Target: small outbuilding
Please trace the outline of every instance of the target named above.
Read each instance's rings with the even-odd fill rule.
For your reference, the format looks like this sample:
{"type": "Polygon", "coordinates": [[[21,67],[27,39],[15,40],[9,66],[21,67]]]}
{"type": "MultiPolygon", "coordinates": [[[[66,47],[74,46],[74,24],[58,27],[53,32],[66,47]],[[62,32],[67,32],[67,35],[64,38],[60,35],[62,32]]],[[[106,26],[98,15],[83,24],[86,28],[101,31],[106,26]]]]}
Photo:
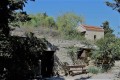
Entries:
{"type": "Polygon", "coordinates": [[[101,27],[92,26],[80,24],[77,28],[77,31],[81,33],[87,40],[93,40],[91,41],[97,40],[101,38],[104,38],[104,29],[101,27]]]}

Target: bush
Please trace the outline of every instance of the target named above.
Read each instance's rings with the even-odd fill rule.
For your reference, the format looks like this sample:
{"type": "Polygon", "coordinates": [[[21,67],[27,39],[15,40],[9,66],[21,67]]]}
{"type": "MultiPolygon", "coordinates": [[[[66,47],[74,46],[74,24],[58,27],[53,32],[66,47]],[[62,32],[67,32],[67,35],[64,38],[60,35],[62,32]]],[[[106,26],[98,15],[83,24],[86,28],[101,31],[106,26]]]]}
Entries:
{"type": "Polygon", "coordinates": [[[95,74],[99,73],[103,73],[107,71],[101,67],[92,66],[88,68],[88,72],[91,73],[95,74]]]}
{"type": "Polygon", "coordinates": [[[110,69],[111,69],[112,66],[113,68],[115,60],[117,56],[120,56],[120,45],[117,44],[120,44],[120,39],[119,38],[108,36],[110,37],[106,37],[103,39],[101,39],[96,42],[96,44],[99,48],[99,49],[92,51],[92,55],[91,58],[95,59],[96,63],[96,65],[101,67],[106,71],[110,69]]]}
{"type": "Polygon", "coordinates": [[[95,74],[99,73],[99,68],[94,66],[88,68],[88,72],[95,74]]]}
{"type": "Polygon", "coordinates": [[[74,30],[69,30],[71,31],[64,31],[60,32],[62,35],[64,39],[71,40],[85,40],[85,37],[80,34],[80,33],[74,30]]]}

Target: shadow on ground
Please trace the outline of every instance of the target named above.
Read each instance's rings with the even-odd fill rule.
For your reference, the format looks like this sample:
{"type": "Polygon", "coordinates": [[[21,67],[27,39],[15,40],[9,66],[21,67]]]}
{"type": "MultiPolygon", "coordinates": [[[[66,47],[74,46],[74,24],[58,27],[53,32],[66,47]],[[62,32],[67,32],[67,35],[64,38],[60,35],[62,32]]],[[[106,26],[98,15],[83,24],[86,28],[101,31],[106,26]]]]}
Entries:
{"type": "Polygon", "coordinates": [[[62,77],[53,77],[51,78],[47,78],[43,80],[66,80],[62,77]]]}
{"type": "Polygon", "coordinates": [[[77,80],[86,80],[92,77],[90,76],[86,77],[82,77],[78,79],[74,79],[77,80]]]}

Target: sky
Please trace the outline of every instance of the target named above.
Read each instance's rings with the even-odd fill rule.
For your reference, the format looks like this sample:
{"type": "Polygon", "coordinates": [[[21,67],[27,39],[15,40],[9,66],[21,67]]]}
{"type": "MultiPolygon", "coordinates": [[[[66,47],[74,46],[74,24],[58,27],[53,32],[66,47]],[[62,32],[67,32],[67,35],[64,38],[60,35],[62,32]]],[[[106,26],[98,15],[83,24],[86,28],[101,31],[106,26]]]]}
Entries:
{"type": "Polygon", "coordinates": [[[28,2],[24,8],[24,11],[27,11],[28,14],[30,14],[42,13],[46,12],[49,16],[53,16],[55,18],[60,15],[65,13],[66,12],[72,12],[78,15],[83,16],[85,20],[85,24],[88,25],[97,26],[101,26],[104,21],[108,21],[110,23],[110,27],[114,30],[114,34],[116,34],[118,36],[120,36],[120,34],[118,35],[118,32],[120,32],[120,13],[119,13],[111,8],[107,6],[106,7],[105,1],[113,1],[111,0],[36,0],[35,2],[29,1],[28,2]]]}

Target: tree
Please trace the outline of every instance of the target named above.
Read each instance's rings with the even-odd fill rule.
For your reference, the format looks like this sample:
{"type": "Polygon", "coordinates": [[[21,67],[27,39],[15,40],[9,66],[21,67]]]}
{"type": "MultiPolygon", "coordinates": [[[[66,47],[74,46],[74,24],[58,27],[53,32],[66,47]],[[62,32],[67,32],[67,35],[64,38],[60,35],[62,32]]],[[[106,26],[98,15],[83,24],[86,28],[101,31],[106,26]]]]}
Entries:
{"type": "Polygon", "coordinates": [[[115,36],[113,34],[113,30],[110,28],[109,23],[110,22],[106,21],[102,23],[104,24],[100,27],[103,27],[104,31],[104,33],[105,37],[110,36],[115,36]]]}
{"type": "Polygon", "coordinates": [[[10,21],[13,21],[15,17],[13,15],[14,11],[19,9],[23,9],[24,3],[25,2],[27,1],[25,0],[21,0],[17,1],[13,0],[3,0],[5,1],[0,1],[0,29],[3,33],[4,34],[6,35],[4,36],[9,36],[9,33],[10,29],[8,25],[10,21]]]}
{"type": "Polygon", "coordinates": [[[39,13],[36,15],[34,15],[36,19],[36,21],[38,25],[37,26],[47,27],[46,26],[46,18],[48,17],[47,13],[39,13]]]}
{"type": "Polygon", "coordinates": [[[120,59],[119,55],[120,57],[120,45],[117,44],[120,44],[120,39],[113,36],[108,36],[106,37],[101,39],[96,42],[96,46],[97,45],[99,49],[93,51],[92,54],[92,58],[95,59],[96,63],[101,63],[96,65],[100,66],[98,67],[102,66],[102,68],[106,70],[106,71],[111,68],[114,64],[114,62],[116,59],[120,59]]]}
{"type": "MultiPolygon", "coordinates": [[[[31,76],[28,74],[32,73],[31,74],[35,75],[34,70],[37,65],[38,67],[38,62],[37,62],[39,58],[46,46],[44,42],[40,39],[38,39],[31,34],[25,38],[21,37],[14,37],[10,36],[10,24],[12,24],[12,22],[22,21],[23,22],[29,19],[26,13],[27,12],[21,11],[20,13],[16,13],[16,10],[22,10],[25,5],[25,2],[26,4],[28,0],[0,0],[0,79],[3,80],[29,80],[27,79],[31,76]]],[[[30,0],[33,1],[35,0],[30,0]]]]}
{"type": "Polygon", "coordinates": [[[34,15],[30,14],[29,17],[32,19],[26,22],[22,23],[22,25],[21,25],[21,21],[20,24],[21,26],[23,26],[27,27],[26,26],[39,27],[52,27],[52,28],[56,26],[55,23],[54,18],[52,16],[48,16],[46,13],[39,13],[34,15]]]}
{"type": "Polygon", "coordinates": [[[68,30],[68,32],[75,29],[76,26],[77,28],[78,23],[81,22],[82,23],[84,19],[83,17],[79,16],[74,13],[66,13],[62,15],[57,17],[57,19],[56,23],[58,27],[58,30],[61,31],[67,32],[68,30]]]}
{"type": "Polygon", "coordinates": [[[48,27],[52,27],[55,26],[55,22],[53,18],[54,17],[47,17],[46,19],[46,23],[48,27]]]}
{"type": "Polygon", "coordinates": [[[97,45],[99,49],[94,51],[93,50],[92,59],[93,57],[98,64],[102,59],[101,65],[98,66],[102,66],[103,69],[107,70],[111,68],[114,64],[115,58],[118,56],[120,56],[119,51],[120,53],[120,46],[116,45],[120,43],[119,38],[116,38],[114,34],[113,35],[113,30],[110,28],[109,23],[108,21],[105,21],[102,26],[104,30],[105,37],[101,39],[96,41],[96,45],[97,45]]]}
{"type": "Polygon", "coordinates": [[[114,2],[112,3],[107,1],[106,4],[108,6],[113,8],[113,10],[117,10],[120,14],[120,0],[114,0],[114,2]]]}
{"type": "Polygon", "coordinates": [[[78,40],[83,39],[83,37],[80,33],[76,31],[76,27],[77,27],[79,23],[83,23],[84,19],[82,16],[79,16],[74,13],[67,13],[63,14],[57,17],[56,23],[58,31],[63,35],[61,36],[67,39],[77,39],[78,40]]]}

